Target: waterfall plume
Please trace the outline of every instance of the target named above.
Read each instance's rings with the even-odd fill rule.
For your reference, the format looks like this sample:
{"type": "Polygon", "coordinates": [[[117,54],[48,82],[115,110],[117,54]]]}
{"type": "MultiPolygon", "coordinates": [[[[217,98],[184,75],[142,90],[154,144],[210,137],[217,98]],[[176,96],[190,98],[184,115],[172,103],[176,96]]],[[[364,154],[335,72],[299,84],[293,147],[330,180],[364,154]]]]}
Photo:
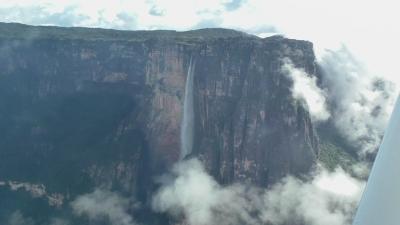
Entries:
{"type": "Polygon", "coordinates": [[[181,136],[180,134],[181,142],[181,146],[180,159],[184,158],[192,152],[194,135],[194,105],[193,101],[194,99],[194,95],[193,91],[195,63],[191,57],[190,61],[186,79],[185,90],[183,110],[183,118],[181,126],[181,136]]]}

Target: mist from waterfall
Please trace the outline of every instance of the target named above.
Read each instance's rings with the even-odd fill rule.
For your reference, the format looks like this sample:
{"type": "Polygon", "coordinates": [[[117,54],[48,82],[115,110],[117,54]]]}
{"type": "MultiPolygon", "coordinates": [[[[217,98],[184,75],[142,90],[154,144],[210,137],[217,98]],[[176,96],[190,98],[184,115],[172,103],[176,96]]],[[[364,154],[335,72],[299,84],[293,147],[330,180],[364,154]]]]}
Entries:
{"type": "Polygon", "coordinates": [[[181,142],[181,146],[180,159],[184,158],[192,152],[194,135],[194,101],[193,103],[194,97],[193,89],[194,83],[194,78],[195,64],[193,61],[192,57],[191,57],[189,66],[186,80],[184,100],[183,111],[183,118],[181,126],[181,136],[180,134],[181,142]]]}

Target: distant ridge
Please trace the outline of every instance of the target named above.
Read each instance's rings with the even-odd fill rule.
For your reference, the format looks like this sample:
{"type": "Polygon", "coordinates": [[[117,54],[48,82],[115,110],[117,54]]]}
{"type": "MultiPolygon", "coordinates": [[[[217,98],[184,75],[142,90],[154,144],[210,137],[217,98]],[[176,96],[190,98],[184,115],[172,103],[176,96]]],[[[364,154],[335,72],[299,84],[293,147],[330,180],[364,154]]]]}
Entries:
{"type": "Polygon", "coordinates": [[[248,34],[244,32],[231,29],[221,28],[208,28],[186,31],[164,30],[139,30],[135,31],[127,30],[121,30],[98,28],[74,27],[42,26],[34,26],[17,23],[6,23],[0,22],[0,38],[15,39],[76,39],[99,40],[105,39],[110,40],[142,41],[144,40],[157,38],[158,39],[209,39],[226,38],[243,37],[259,39],[257,36],[248,34]]]}

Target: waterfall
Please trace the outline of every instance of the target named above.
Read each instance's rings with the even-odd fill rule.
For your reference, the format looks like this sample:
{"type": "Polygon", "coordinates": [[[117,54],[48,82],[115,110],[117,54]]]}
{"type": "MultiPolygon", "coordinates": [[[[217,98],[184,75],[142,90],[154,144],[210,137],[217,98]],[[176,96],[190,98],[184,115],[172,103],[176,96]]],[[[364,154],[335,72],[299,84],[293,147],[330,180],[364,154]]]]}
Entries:
{"type": "Polygon", "coordinates": [[[191,57],[186,79],[185,90],[183,110],[183,118],[181,126],[181,136],[180,134],[181,142],[181,146],[180,159],[184,158],[192,152],[194,135],[194,101],[193,103],[194,97],[193,89],[194,83],[194,76],[195,64],[191,57]]]}

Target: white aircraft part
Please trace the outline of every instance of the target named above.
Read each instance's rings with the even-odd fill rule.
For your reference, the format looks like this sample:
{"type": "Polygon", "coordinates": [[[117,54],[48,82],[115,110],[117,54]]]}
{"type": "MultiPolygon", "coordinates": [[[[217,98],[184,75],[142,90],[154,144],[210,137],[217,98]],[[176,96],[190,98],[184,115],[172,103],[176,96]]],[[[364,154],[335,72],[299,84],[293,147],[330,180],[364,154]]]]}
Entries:
{"type": "Polygon", "coordinates": [[[367,185],[360,203],[354,220],[352,225],[400,225],[400,99],[398,99],[387,128],[381,145],[369,177],[367,185]]]}

